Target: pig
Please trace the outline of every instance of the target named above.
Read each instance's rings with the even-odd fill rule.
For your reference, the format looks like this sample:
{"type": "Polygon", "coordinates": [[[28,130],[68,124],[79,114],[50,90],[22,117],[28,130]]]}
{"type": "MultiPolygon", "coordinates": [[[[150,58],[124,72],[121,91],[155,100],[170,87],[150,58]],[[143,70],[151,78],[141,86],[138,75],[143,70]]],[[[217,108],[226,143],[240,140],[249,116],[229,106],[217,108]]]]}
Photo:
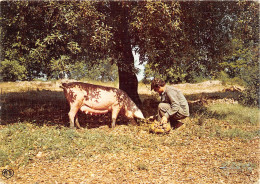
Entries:
{"type": "Polygon", "coordinates": [[[79,110],[86,114],[96,115],[108,113],[110,110],[112,113],[112,120],[111,127],[114,128],[116,124],[116,120],[119,113],[124,115],[131,120],[134,125],[137,122],[133,118],[138,118],[145,119],[141,111],[125,92],[121,90],[116,88],[97,85],[92,84],[88,83],[76,82],[72,82],[70,83],[62,83],[62,86],[60,86],[63,90],[66,98],[70,106],[70,110],[68,114],[70,122],[70,127],[74,129],[74,120],[77,127],[81,128],[80,123],[79,125],[77,113],[79,110]]]}

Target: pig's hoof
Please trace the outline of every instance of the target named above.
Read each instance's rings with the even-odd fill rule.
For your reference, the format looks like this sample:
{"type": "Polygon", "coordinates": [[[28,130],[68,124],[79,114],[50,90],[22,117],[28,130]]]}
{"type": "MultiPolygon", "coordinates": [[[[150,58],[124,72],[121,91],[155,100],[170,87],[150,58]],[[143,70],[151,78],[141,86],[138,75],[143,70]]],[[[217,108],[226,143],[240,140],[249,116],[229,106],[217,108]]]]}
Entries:
{"type": "Polygon", "coordinates": [[[115,125],[111,125],[111,128],[114,129],[115,127],[115,125]]]}
{"type": "Polygon", "coordinates": [[[80,127],[82,128],[78,128],[77,131],[81,132],[84,131],[84,128],[80,127]]]}
{"type": "Polygon", "coordinates": [[[113,122],[111,125],[111,128],[115,128],[116,123],[113,122]]]}

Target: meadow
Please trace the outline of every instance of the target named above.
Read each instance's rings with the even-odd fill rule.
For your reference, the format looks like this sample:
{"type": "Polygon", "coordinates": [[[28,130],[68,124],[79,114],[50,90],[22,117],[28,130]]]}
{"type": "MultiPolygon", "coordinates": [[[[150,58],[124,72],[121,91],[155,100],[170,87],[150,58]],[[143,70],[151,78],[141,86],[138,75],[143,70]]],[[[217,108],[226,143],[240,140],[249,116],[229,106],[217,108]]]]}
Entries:
{"type": "MultiPolygon", "coordinates": [[[[194,84],[179,84],[174,86],[183,91],[189,103],[191,116],[183,120],[184,126],[173,130],[168,134],[150,134],[148,124],[144,121],[140,121],[138,126],[128,125],[126,118],[118,117],[116,129],[109,128],[111,120],[110,115],[94,116],[80,114],[79,121],[84,128],[83,130],[69,128],[68,117],[69,106],[59,85],[60,81],[53,82],[18,82],[0,83],[1,95],[0,154],[0,172],[4,169],[14,169],[14,176],[8,179],[3,176],[0,177],[0,183],[233,183],[258,183],[259,177],[259,109],[240,105],[237,101],[241,92],[228,90],[233,86],[223,85],[218,81],[210,81],[194,84]]],[[[143,103],[142,110],[146,118],[156,113],[160,96],[150,91],[150,85],[139,84],[139,94],[143,103]]],[[[103,85],[117,87],[117,83],[104,83],[103,85]]]]}

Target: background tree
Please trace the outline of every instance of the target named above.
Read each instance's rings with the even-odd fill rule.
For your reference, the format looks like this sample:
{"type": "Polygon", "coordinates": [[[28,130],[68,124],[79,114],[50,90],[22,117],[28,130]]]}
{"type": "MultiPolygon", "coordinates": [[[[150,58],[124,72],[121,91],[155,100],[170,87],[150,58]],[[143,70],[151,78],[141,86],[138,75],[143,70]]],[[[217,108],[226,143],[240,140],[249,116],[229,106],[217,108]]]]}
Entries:
{"type": "Polygon", "coordinates": [[[89,2],[71,2],[67,1],[63,2],[33,2],[1,2],[1,21],[2,31],[1,44],[3,48],[1,55],[4,58],[8,57],[7,50],[17,50],[18,55],[25,58],[26,62],[24,64],[27,70],[27,78],[28,80],[45,75],[49,78],[52,78],[53,74],[52,73],[60,72],[61,79],[64,75],[64,74],[69,72],[68,66],[78,61],[82,61],[86,62],[90,61],[94,62],[105,56],[100,52],[96,51],[97,48],[95,44],[100,40],[96,36],[105,37],[96,32],[103,30],[103,25],[99,25],[99,20],[103,16],[96,12],[93,3],[89,2]]]}

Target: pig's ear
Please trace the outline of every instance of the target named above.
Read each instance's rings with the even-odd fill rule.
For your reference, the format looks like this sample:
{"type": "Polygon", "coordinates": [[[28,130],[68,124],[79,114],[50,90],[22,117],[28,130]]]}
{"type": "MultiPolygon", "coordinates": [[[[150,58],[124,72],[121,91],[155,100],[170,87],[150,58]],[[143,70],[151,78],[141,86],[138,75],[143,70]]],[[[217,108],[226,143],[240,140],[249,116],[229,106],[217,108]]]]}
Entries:
{"type": "Polygon", "coordinates": [[[142,113],[140,109],[139,108],[136,112],[135,110],[134,116],[137,118],[144,119],[143,113],[142,113]]]}

